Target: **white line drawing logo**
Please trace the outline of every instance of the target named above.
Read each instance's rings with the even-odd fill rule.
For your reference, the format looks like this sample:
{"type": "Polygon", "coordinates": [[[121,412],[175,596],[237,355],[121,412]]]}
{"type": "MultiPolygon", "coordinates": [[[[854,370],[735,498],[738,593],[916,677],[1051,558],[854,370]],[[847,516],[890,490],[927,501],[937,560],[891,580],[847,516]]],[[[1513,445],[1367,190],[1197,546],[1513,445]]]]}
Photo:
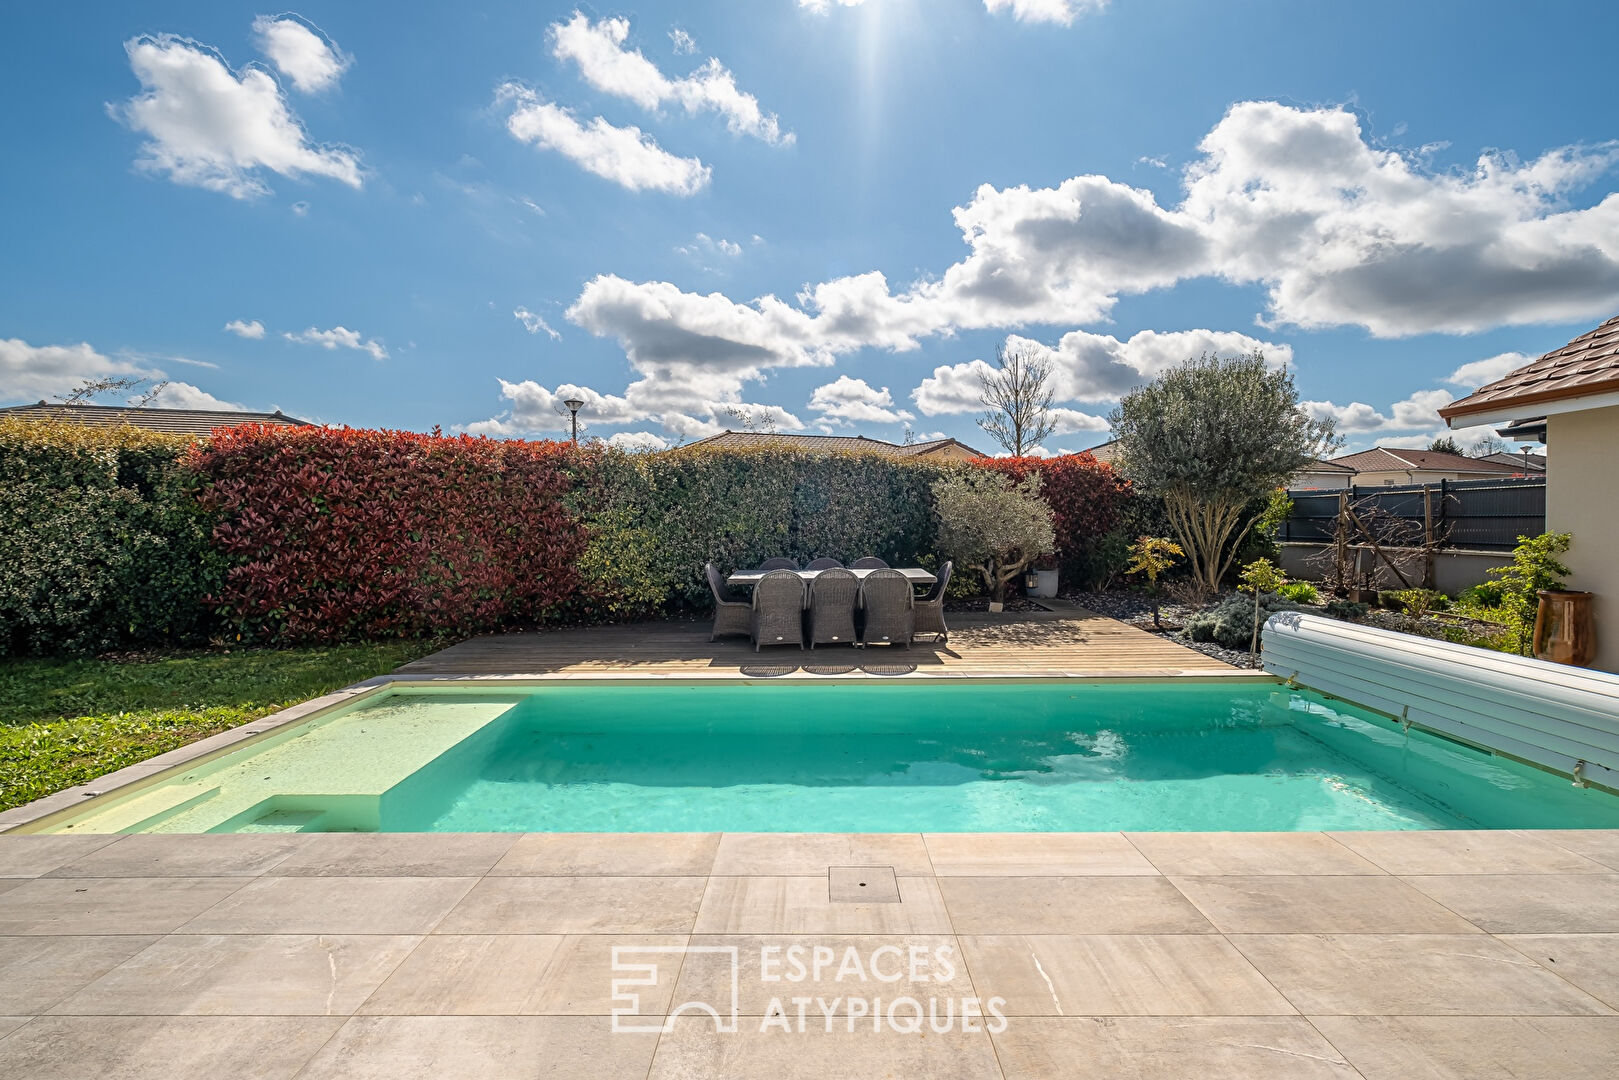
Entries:
{"type": "Polygon", "coordinates": [[[684,1012],[706,1013],[714,1019],[716,1033],[737,1033],[739,1024],[739,987],[740,969],[738,946],[669,945],[665,946],[616,946],[612,946],[612,972],[628,972],[628,977],[611,979],[613,1007],[611,1011],[611,1030],[615,1033],[667,1033],[672,1031],[675,1019],[684,1012]],[[717,954],[729,957],[730,995],[727,1015],[713,1004],[700,1001],[687,1001],[671,1008],[665,1017],[640,1016],[640,995],[635,988],[656,986],[659,981],[659,965],[654,959],[636,963],[628,960],[638,955],[673,956],[683,957],[697,954],[717,954]]]}

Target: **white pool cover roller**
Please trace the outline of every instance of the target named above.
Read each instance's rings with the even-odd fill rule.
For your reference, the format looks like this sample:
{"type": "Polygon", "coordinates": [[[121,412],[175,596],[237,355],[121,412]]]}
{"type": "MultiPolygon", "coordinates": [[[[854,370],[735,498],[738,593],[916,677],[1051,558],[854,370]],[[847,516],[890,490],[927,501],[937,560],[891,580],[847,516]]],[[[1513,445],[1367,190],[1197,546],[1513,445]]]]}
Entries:
{"type": "Polygon", "coordinates": [[[1619,676],[1359,625],[1310,614],[1290,612],[1274,615],[1265,624],[1262,655],[1264,669],[1284,679],[1469,743],[1609,787],[1619,787],[1619,676]]]}

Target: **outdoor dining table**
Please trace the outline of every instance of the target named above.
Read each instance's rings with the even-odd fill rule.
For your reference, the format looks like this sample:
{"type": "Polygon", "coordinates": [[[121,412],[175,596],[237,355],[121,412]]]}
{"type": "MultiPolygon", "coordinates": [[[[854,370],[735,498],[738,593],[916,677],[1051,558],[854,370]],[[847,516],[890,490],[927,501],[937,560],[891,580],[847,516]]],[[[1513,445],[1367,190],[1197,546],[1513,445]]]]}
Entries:
{"type": "MultiPolygon", "coordinates": [[[[934,574],[922,568],[891,568],[905,576],[908,582],[913,586],[934,584],[937,580],[934,574]]],[[[741,570],[733,573],[727,578],[727,584],[734,587],[756,585],[766,572],[758,570],[741,570]]],[[[811,582],[823,571],[819,570],[795,570],[799,577],[807,582],[811,582]]],[[[849,571],[862,581],[877,568],[849,569],[849,571]]]]}

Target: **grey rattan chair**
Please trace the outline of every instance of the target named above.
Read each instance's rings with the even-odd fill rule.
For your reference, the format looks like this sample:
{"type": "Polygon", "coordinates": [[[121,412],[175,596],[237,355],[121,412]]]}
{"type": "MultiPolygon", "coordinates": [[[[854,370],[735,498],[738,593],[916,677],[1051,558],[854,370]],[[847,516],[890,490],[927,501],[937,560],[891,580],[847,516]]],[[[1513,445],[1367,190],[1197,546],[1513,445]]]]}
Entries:
{"type": "Polygon", "coordinates": [[[858,558],[851,566],[852,569],[887,569],[889,564],[881,558],[871,556],[858,558]]]}
{"type": "Polygon", "coordinates": [[[804,569],[807,571],[818,571],[830,569],[843,569],[843,564],[839,561],[832,558],[819,558],[808,563],[804,569]]]}
{"type": "Polygon", "coordinates": [[[923,597],[916,599],[914,603],[914,614],[915,618],[914,633],[918,635],[928,633],[935,635],[935,640],[940,643],[948,642],[948,628],[945,622],[943,608],[945,596],[953,570],[953,563],[947,560],[940,569],[936,582],[923,597]]]}
{"type": "Polygon", "coordinates": [[[865,577],[860,589],[860,600],[864,613],[864,625],[861,635],[862,644],[903,644],[909,649],[914,632],[914,602],[912,588],[907,578],[900,572],[888,569],[877,569],[865,577]]]}
{"type": "Polygon", "coordinates": [[[814,649],[817,644],[842,642],[856,645],[855,608],[860,586],[858,577],[846,569],[832,568],[820,572],[810,584],[810,649],[814,649]]]}
{"type": "Polygon", "coordinates": [[[735,598],[728,590],[719,571],[712,563],[707,563],[705,570],[715,601],[715,617],[710,639],[711,643],[720,635],[751,635],[751,606],[748,601],[735,598]]]}
{"type": "Polygon", "coordinates": [[[757,653],[763,644],[777,645],[796,644],[802,649],[804,645],[803,617],[807,594],[804,581],[795,571],[782,569],[766,573],[754,587],[750,617],[750,632],[757,653]]]}
{"type": "Polygon", "coordinates": [[[778,557],[765,560],[758,569],[765,572],[780,570],[798,571],[799,567],[795,560],[783,557],[778,557]]]}

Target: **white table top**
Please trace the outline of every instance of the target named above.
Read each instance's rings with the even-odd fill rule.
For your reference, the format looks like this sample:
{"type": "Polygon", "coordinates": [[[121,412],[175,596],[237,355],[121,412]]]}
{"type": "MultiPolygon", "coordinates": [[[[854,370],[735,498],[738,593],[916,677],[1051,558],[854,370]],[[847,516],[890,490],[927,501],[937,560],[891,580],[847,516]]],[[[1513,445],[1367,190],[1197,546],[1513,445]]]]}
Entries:
{"type": "MultiPolygon", "coordinates": [[[[934,574],[924,569],[895,567],[891,568],[904,575],[912,585],[927,585],[935,583],[937,579],[934,574]]],[[[727,579],[727,584],[734,586],[750,586],[756,584],[764,575],[765,571],[755,570],[741,570],[733,573],[727,579]]],[[[862,580],[876,568],[849,568],[851,573],[862,580]]],[[[796,574],[806,581],[811,581],[822,571],[798,570],[796,574]]]]}

